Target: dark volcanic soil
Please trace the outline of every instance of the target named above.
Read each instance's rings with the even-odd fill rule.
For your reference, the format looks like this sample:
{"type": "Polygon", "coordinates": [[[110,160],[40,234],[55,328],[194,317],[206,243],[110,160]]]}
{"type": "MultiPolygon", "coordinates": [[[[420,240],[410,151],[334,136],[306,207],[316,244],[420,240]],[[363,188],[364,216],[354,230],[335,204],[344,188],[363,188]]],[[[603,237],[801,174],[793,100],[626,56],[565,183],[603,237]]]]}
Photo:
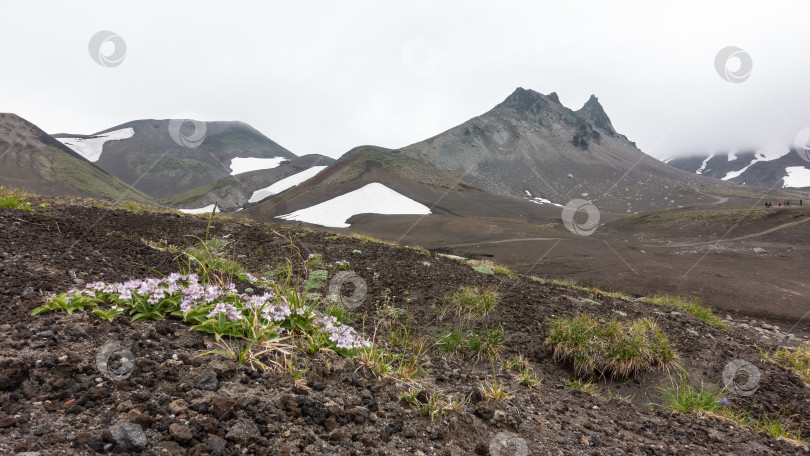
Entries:
{"type": "Polygon", "coordinates": [[[692,316],[676,315],[632,299],[628,301],[531,280],[479,274],[463,263],[431,253],[312,231],[270,226],[236,220],[216,219],[210,235],[230,238],[235,257],[254,275],[274,268],[288,259],[291,245],[276,233],[295,236],[302,255],[321,253],[327,265],[343,259],[368,283],[368,293],[361,306],[353,310],[354,326],[373,337],[377,305],[386,300],[412,314],[414,334],[432,337],[458,322],[440,319],[432,306],[437,299],[464,285],[498,289],[497,312],[478,325],[504,328],[504,358],[523,353],[544,381],[534,388],[526,388],[510,373],[485,361],[466,360],[430,348],[423,362],[427,372],[418,381],[448,395],[468,397],[471,401],[458,411],[450,411],[432,420],[399,399],[406,387],[389,378],[378,378],[356,361],[325,352],[315,355],[297,354],[307,367],[304,385],[296,385],[285,371],[256,371],[216,356],[197,356],[211,346],[212,339],[178,321],[132,323],[120,316],[112,324],[89,313],[29,315],[50,296],[85,282],[151,277],[177,271],[176,255],[146,246],[142,239],[164,246],[189,247],[205,234],[207,220],[200,217],[115,211],[91,207],[81,201],[74,205],[59,205],[36,214],[0,209],[0,376],[0,454],[35,451],[45,455],[112,453],[219,455],[242,454],[546,455],[705,454],[731,455],[806,454],[810,449],[734,426],[718,418],[649,410],[648,403],[657,401],[658,387],[669,382],[665,373],[652,372],[627,381],[600,381],[601,398],[565,388],[571,372],[567,367],[553,362],[544,341],[551,316],[581,311],[609,319],[624,311],[629,317],[655,317],[680,354],[681,364],[693,380],[720,385],[722,368],[733,359],[750,360],[761,372],[760,389],[750,398],[728,394],[730,405],[758,413],[783,413],[802,426],[810,421],[810,391],[796,375],[759,359],[758,334],[735,328],[726,331],[708,326],[692,316]],[[135,367],[128,378],[113,382],[102,376],[96,365],[96,354],[107,344],[118,343],[133,353],[135,367]],[[484,401],[477,388],[494,374],[510,394],[510,399],[484,401]],[[506,436],[518,451],[499,450],[493,443],[497,435],[506,436]]]}

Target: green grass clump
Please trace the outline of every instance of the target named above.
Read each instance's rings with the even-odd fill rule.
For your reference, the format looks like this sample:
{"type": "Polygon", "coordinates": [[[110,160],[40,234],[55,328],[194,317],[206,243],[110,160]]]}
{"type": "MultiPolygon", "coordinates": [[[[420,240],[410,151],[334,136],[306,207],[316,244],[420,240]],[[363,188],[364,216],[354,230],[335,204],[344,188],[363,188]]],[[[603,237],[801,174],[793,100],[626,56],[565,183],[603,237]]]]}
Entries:
{"type": "Polygon", "coordinates": [[[806,444],[802,437],[802,428],[794,424],[789,417],[760,415],[756,416],[750,411],[735,410],[723,396],[723,392],[701,383],[699,388],[694,386],[683,374],[677,384],[661,388],[661,394],[662,404],[651,404],[654,409],[663,409],[683,413],[708,413],[722,418],[742,427],[746,427],[756,432],[763,432],[772,437],[779,437],[806,444]]]}
{"type": "Polygon", "coordinates": [[[694,386],[685,376],[682,375],[678,383],[670,386],[662,387],[661,392],[663,403],[655,407],[683,413],[694,413],[702,411],[716,413],[723,407],[723,398],[721,392],[715,390],[702,383],[699,389],[694,386]]]}
{"type": "Polygon", "coordinates": [[[494,290],[480,290],[474,287],[463,287],[450,294],[440,299],[446,309],[451,309],[458,315],[466,318],[477,317],[484,317],[496,307],[498,295],[494,290]]]}
{"type": "Polygon", "coordinates": [[[793,350],[781,349],[772,354],[764,354],[764,358],[786,368],[792,369],[806,384],[810,385],[810,347],[804,346],[797,347],[793,350]]]}
{"type": "Polygon", "coordinates": [[[380,244],[387,245],[393,247],[400,247],[395,242],[382,240],[377,238],[372,237],[372,236],[359,233],[353,233],[348,237],[359,240],[363,242],[367,242],[380,244]]]}
{"type": "Polygon", "coordinates": [[[517,275],[507,267],[498,264],[490,260],[468,260],[467,263],[477,272],[487,275],[499,274],[513,279],[517,277],[517,275]]]}
{"type": "Polygon", "coordinates": [[[712,326],[728,330],[728,326],[708,308],[702,305],[699,298],[692,298],[669,295],[656,295],[642,298],[642,302],[644,302],[660,306],[665,306],[681,310],[690,314],[702,320],[712,326]]]}
{"type": "Polygon", "coordinates": [[[208,273],[216,271],[220,274],[235,276],[243,275],[245,271],[234,258],[229,258],[225,250],[229,243],[226,239],[218,238],[212,238],[200,242],[199,245],[194,246],[186,250],[186,254],[189,259],[197,262],[202,269],[208,273]]]}
{"type": "Polygon", "coordinates": [[[646,318],[629,321],[619,321],[615,319],[608,322],[603,322],[589,315],[580,313],[572,317],[558,317],[552,321],[546,344],[552,347],[554,360],[572,363],[576,376],[589,377],[596,373],[604,374],[609,373],[615,378],[625,378],[656,367],[666,370],[676,365],[677,355],[664,334],[653,320],[646,318]]]}
{"type": "Polygon", "coordinates": [[[26,201],[28,195],[22,193],[19,189],[7,190],[5,186],[0,186],[0,208],[6,208],[22,210],[28,212],[34,212],[31,206],[30,202],[26,201]]]}
{"type": "Polygon", "coordinates": [[[567,384],[568,388],[573,390],[582,392],[592,396],[598,395],[598,389],[596,385],[592,379],[585,380],[577,379],[568,379],[567,384]]]}
{"type": "Polygon", "coordinates": [[[479,359],[485,357],[489,359],[493,359],[498,356],[503,346],[503,330],[499,328],[497,329],[477,332],[473,331],[464,331],[461,327],[448,331],[436,341],[436,345],[441,351],[461,354],[464,358],[471,359],[479,359]]]}

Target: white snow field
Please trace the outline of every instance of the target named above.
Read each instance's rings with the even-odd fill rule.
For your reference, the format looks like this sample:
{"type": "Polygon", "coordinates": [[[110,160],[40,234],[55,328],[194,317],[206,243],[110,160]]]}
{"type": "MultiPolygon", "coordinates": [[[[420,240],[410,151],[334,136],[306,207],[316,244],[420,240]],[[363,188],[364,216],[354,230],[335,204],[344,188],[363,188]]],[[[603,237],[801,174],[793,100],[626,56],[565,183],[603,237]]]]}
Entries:
{"type": "Polygon", "coordinates": [[[785,167],[787,174],[783,179],[784,184],[783,187],[810,187],[810,169],[802,166],[785,167]]]}
{"type": "Polygon", "coordinates": [[[307,222],[327,227],[340,228],[350,227],[345,221],[355,215],[365,213],[392,215],[397,214],[431,214],[430,208],[411,199],[379,183],[375,182],[316,205],[287,214],[279,216],[279,218],[307,222]]]}
{"type": "MultiPolygon", "coordinates": [[[[201,208],[193,209],[177,209],[181,212],[191,214],[199,214],[210,213],[214,207],[214,203],[210,205],[201,208]]],[[[220,212],[219,206],[218,208],[217,206],[216,211],[216,212],[220,212]]]]}
{"type": "Polygon", "coordinates": [[[134,136],[134,129],[130,127],[98,135],[87,139],[71,137],[63,138],[55,138],[91,162],[97,162],[102,153],[104,143],[108,141],[128,139],[134,136]]]}
{"type": "Polygon", "coordinates": [[[287,159],[283,157],[264,158],[250,157],[236,157],[231,160],[230,168],[231,170],[231,175],[235,175],[251,171],[274,168],[278,166],[287,159]]]}
{"type": "Polygon", "coordinates": [[[318,174],[322,170],[328,167],[326,166],[314,166],[305,170],[282,179],[267,187],[255,191],[247,202],[254,203],[295,186],[318,174]]]}

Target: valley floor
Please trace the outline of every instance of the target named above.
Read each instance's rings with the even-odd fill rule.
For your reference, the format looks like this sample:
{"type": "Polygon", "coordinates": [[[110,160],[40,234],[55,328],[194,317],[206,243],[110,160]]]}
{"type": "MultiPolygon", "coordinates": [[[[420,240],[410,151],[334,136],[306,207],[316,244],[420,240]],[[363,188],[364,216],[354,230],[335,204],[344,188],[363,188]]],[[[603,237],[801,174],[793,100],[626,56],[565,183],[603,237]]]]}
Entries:
{"type": "MultiPolygon", "coordinates": [[[[501,269],[497,274],[429,250],[391,245],[367,238],[218,217],[209,228],[206,217],[105,209],[83,200],[61,201],[41,208],[37,198],[31,212],[0,208],[0,396],[0,453],[38,452],[43,455],[115,453],[214,455],[247,454],[524,455],[533,454],[588,455],[666,454],[779,455],[810,453],[806,443],[777,438],[712,413],[677,413],[666,408],[651,410],[649,403],[664,404],[662,391],[683,375],[694,385],[711,385],[732,409],[779,421],[787,429],[800,429],[810,423],[810,390],[796,373],[762,357],[780,347],[760,341],[760,333],[745,328],[712,326],[690,314],[629,296],[531,278],[556,271],[575,278],[588,262],[603,261],[605,285],[616,289],[633,281],[618,255],[642,274],[657,274],[641,261],[668,246],[642,247],[638,240],[623,245],[598,239],[582,242],[561,241],[546,255],[553,241],[532,241],[459,247],[454,250],[483,254],[505,245],[504,257],[515,264],[520,249],[543,261],[524,259],[517,276],[501,269]],[[368,367],[361,358],[344,358],[327,349],[311,354],[295,349],[296,368],[256,370],[215,355],[199,356],[214,347],[212,338],[177,320],[131,322],[121,315],[111,323],[89,312],[30,314],[53,295],[95,281],[116,282],[176,273],[183,252],[208,237],[228,240],[228,256],[256,275],[275,273],[292,259],[295,271],[306,276],[309,254],[321,255],[318,266],[334,280],[342,260],[368,286],[365,298],[345,315],[351,325],[401,360],[416,352],[422,375],[401,379],[368,367]],[[578,382],[569,365],[555,361],[546,341],[555,318],[578,313],[604,320],[654,319],[678,354],[679,369],[652,369],[627,380],[597,377],[590,387],[578,382]],[[498,298],[494,310],[482,318],[464,318],[442,311],[442,303],[462,286],[494,291],[498,298]],[[96,357],[107,344],[120,344],[133,354],[134,368],[128,377],[113,382],[99,373],[96,357]],[[457,328],[466,336],[499,330],[502,338],[493,355],[441,349],[447,335],[457,328]],[[722,391],[723,370],[737,359],[751,362],[760,378],[755,395],[746,396],[722,391]],[[507,363],[519,354],[540,382],[530,388],[507,363]],[[493,387],[509,395],[496,399],[487,398],[493,387]],[[385,317],[387,309],[400,309],[397,317],[385,317]],[[592,254],[601,243],[603,254],[592,254]]],[[[729,274],[709,254],[692,274],[729,274]]],[[[237,291],[261,291],[257,285],[236,280],[237,291]]],[[[552,230],[531,237],[566,238],[563,232],[552,230]]],[[[629,291],[643,296],[650,285],[629,291]]]]}

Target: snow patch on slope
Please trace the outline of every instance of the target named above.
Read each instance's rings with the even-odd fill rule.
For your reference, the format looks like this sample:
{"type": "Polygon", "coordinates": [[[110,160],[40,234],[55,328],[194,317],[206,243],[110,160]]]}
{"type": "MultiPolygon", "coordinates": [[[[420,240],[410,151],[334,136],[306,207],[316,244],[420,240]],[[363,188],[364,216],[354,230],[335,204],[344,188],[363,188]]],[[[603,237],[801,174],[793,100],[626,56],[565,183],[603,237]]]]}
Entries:
{"type": "Polygon", "coordinates": [[[749,168],[757,162],[772,161],[784,156],[790,153],[790,149],[783,147],[771,147],[765,148],[756,151],[754,159],[745,167],[737,171],[731,171],[721,180],[727,180],[735,178],[741,175],[749,168]]]}
{"type": "Polygon", "coordinates": [[[305,170],[282,179],[267,187],[255,191],[247,202],[254,203],[295,186],[315,176],[322,170],[328,167],[326,166],[314,166],[305,170]]]}
{"type": "Polygon", "coordinates": [[[128,139],[134,136],[134,129],[130,127],[98,135],[88,138],[67,137],[63,138],[55,138],[83,157],[92,162],[98,161],[103,150],[103,146],[107,141],[128,139]]]}
{"type": "Polygon", "coordinates": [[[264,158],[250,157],[236,157],[231,160],[230,168],[231,170],[231,175],[235,175],[247,172],[264,169],[271,169],[278,166],[287,159],[283,157],[264,158]]]}
{"type": "Polygon", "coordinates": [[[783,179],[784,184],[783,187],[810,187],[810,169],[808,169],[803,166],[794,166],[792,167],[786,167],[785,170],[787,174],[783,179]]]}
{"type": "Polygon", "coordinates": [[[411,199],[381,184],[376,182],[310,207],[296,211],[292,213],[279,216],[279,218],[307,222],[327,227],[344,228],[351,226],[345,221],[355,215],[363,213],[370,213],[391,215],[396,214],[431,214],[430,208],[411,199]]]}
{"type": "MultiPolygon", "coordinates": [[[[177,209],[181,212],[189,214],[198,214],[211,213],[214,207],[214,203],[210,205],[201,208],[191,209],[177,209]]],[[[217,207],[215,212],[220,212],[219,207],[217,207]]]]}
{"type": "Polygon", "coordinates": [[[701,166],[697,171],[696,169],[696,174],[701,174],[704,172],[708,162],[710,160],[715,156],[715,153],[710,153],[708,157],[703,161],[701,166]]]}

